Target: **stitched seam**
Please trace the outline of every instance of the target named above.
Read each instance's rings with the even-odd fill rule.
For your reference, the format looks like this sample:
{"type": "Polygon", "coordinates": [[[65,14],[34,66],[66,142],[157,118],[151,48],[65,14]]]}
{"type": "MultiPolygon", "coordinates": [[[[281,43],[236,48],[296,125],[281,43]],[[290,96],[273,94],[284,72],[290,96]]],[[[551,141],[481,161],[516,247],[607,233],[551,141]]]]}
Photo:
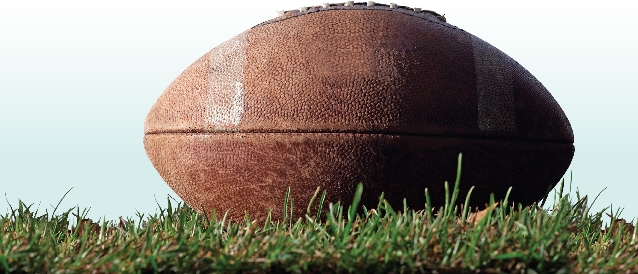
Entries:
{"type": "Polygon", "coordinates": [[[285,12],[293,12],[297,13],[293,15],[289,15],[284,18],[274,18],[261,23],[250,28],[251,30],[259,27],[264,26],[275,23],[310,14],[321,12],[338,11],[356,10],[371,11],[378,11],[395,12],[425,20],[431,23],[437,24],[443,26],[447,28],[460,30],[465,32],[464,30],[455,26],[449,24],[445,24],[438,20],[435,21],[429,18],[425,17],[424,18],[425,14],[434,15],[428,11],[424,11],[421,13],[416,13],[407,9],[399,8],[392,9],[388,7],[382,6],[366,7],[368,6],[357,6],[359,5],[351,7],[337,6],[332,6],[328,8],[324,8],[317,6],[309,7],[310,10],[302,12],[298,11],[290,10],[285,12]]]}
{"type": "Polygon", "coordinates": [[[363,132],[335,131],[336,132],[316,131],[305,131],[301,132],[295,131],[244,131],[238,130],[236,131],[227,130],[223,131],[213,132],[193,131],[187,132],[183,131],[175,132],[148,132],[143,135],[208,135],[231,134],[279,134],[283,135],[290,134],[318,134],[327,135],[331,134],[338,135],[374,135],[397,136],[407,136],[433,138],[456,138],[460,139],[489,140],[497,141],[500,140],[522,142],[537,142],[548,143],[569,144],[573,144],[573,142],[567,140],[545,139],[532,138],[528,139],[517,137],[493,136],[482,136],[460,135],[448,135],[426,134],[395,132],[377,132],[373,131],[363,132]]]}

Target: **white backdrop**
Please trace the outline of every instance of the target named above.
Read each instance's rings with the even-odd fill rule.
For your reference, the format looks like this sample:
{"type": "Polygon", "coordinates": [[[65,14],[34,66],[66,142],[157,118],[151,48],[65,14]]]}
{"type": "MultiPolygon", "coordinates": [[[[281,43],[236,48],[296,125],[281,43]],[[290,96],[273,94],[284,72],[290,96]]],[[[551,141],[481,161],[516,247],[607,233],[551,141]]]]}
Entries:
{"type": "MultiPolygon", "coordinates": [[[[135,212],[152,213],[156,211],[155,197],[165,207],[167,193],[179,199],[162,180],[147,158],[142,143],[144,119],[151,106],[170,82],[195,60],[220,43],[257,24],[276,16],[275,11],[322,4],[314,1],[223,1],[94,1],[58,0],[10,1],[0,0],[0,191],[14,208],[20,199],[50,212],[68,189],[75,187],[60,205],[65,210],[76,205],[90,209],[89,218],[114,220],[119,216],[134,216],[135,212]]],[[[433,10],[446,15],[448,22],[482,38],[508,54],[528,69],[546,86],[563,108],[572,123],[575,135],[576,154],[566,177],[573,171],[573,188],[593,198],[607,186],[592,209],[596,211],[613,204],[614,209],[625,207],[622,217],[630,221],[638,215],[636,161],[638,132],[638,27],[637,10],[631,1],[535,1],[522,4],[517,1],[417,1],[405,0],[397,4],[433,10]]]]}

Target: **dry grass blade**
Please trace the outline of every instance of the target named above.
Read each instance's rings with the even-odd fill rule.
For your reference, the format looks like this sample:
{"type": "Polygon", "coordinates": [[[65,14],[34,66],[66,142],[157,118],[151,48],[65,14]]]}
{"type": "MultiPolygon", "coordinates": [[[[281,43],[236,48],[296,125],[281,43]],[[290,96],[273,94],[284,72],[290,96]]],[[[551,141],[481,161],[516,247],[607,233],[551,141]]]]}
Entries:
{"type": "Polygon", "coordinates": [[[604,213],[609,217],[610,217],[612,222],[611,227],[610,227],[606,225],[604,229],[600,231],[604,234],[609,233],[611,230],[611,236],[615,238],[619,234],[625,233],[629,235],[632,235],[636,228],[631,222],[627,222],[625,219],[621,218],[617,218],[617,219],[613,216],[607,213],[604,213]]]}
{"type": "Polygon", "coordinates": [[[494,210],[498,206],[499,202],[495,202],[495,203],[483,210],[471,213],[470,214],[468,218],[467,222],[473,223],[475,225],[479,223],[481,219],[485,217],[489,210],[494,210]]]}
{"type": "Polygon", "coordinates": [[[74,213],[71,213],[77,218],[78,222],[77,228],[76,226],[72,226],[72,228],[67,231],[68,235],[74,234],[78,236],[78,237],[82,237],[84,235],[85,231],[87,232],[94,233],[96,234],[100,232],[101,228],[99,224],[92,221],[92,219],[85,218],[80,220],[80,216],[74,213]]]}

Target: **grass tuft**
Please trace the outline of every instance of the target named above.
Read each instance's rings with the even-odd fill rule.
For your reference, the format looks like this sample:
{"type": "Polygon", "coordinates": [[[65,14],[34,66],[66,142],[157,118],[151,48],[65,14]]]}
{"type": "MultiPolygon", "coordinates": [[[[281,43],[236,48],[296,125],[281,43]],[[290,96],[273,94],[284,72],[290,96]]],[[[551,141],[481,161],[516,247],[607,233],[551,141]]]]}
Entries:
{"type": "MultiPolygon", "coordinates": [[[[446,182],[446,205],[435,211],[427,206],[425,210],[415,211],[404,206],[403,211],[396,211],[382,197],[375,209],[363,208],[363,214],[356,213],[363,190],[361,183],[357,187],[353,202],[347,209],[339,203],[322,206],[327,192],[321,194],[317,213],[311,212],[309,204],[305,218],[291,219],[293,200],[288,189],[284,201],[284,221],[274,223],[269,216],[263,224],[252,220],[247,216],[241,223],[227,220],[227,211],[220,219],[214,212],[209,219],[182,203],[174,204],[167,198],[168,206],[147,217],[138,213],[137,220],[120,218],[119,222],[104,221],[96,223],[86,217],[87,210],[72,209],[57,215],[46,212],[42,216],[21,201],[0,219],[0,273],[27,272],[109,272],[122,273],[155,272],[171,273],[254,272],[354,272],[365,273],[416,272],[461,273],[479,272],[488,273],[506,272],[523,273],[570,273],[609,272],[638,273],[638,256],[637,225],[619,218],[619,211],[608,214],[611,226],[601,230],[604,210],[591,215],[587,196],[581,197],[577,190],[575,201],[568,195],[563,196],[564,179],[552,208],[547,209],[537,206],[510,205],[506,199],[497,202],[492,198],[487,209],[480,212],[470,212],[468,208],[469,193],[462,208],[453,207],[457,198],[460,179],[460,156],[458,175],[450,195],[446,182]],[[72,214],[76,225],[69,229],[72,214]]],[[[314,203],[319,193],[318,188],[310,204],[314,203]]],[[[426,201],[430,198],[425,189],[426,201]]]]}

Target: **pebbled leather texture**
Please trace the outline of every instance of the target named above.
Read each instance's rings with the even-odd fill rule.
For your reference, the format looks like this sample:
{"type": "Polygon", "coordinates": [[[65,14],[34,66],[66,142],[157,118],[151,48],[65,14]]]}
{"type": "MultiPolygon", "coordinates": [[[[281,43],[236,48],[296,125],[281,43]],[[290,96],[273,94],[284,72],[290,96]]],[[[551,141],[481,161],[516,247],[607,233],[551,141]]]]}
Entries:
{"type": "Polygon", "coordinates": [[[483,206],[489,202],[490,193],[494,192],[496,199],[503,199],[510,185],[514,185],[508,201],[529,205],[544,195],[548,185],[559,180],[568,166],[574,151],[572,145],[547,142],[514,141],[377,134],[327,133],[179,133],[146,135],[144,139],[145,148],[152,162],[167,183],[187,204],[198,210],[205,209],[209,214],[213,207],[223,214],[227,209],[232,219],[242,219],[246,212],[253,218],[264,218],[268,208],[273,208],[273,218],[280,219],[286,190],[290,186],[294,200],[295,218],[303,216],[309,202],[317,187],[327,191],[326,205],[330,202],[351,203],[358,182],[364,183],[362,203],[369,209],[377,206],[379,195],[383,192],[394,209],[403,209],[403,197],[411,209],[423,209],[425,203],[424,188],[429,188],[432,205],[438,208],[445,203],[444,181],[453,187],[456,174],[458,152],[463,152],[463,157],[459,203],[463,203],[470,187],[474,185],[470,203],[472,207],[483,206]]]}
{"type": "Polygon", "coordinates": [[[433,194],[440,194],[445,180],[453,183],[458,153],[464,152],[463,189],[476,184],[472,199],[478,206],[488,202],[490,192],[504,195],[509,185],[514,185],[513,200],[527,204],[539,200],[550,185],[554,186],[569,166],[574,153],[572,129],[566,116],[552,96],[534,76],[511,58],[485,41],[438,19],[436,13],[377,5],[370,7],[356,3],[352,6],[309,7],[303,11],[287,11],[284,15],[251,28],[216,47],[192,64],[164,91],[147,116],[144,141],[147,154],[162,177],[180,197],[193,207],[232,209],[231,216],[243,218],[243,210],[254,216],[263,216],[269,206],[281,208],[286,187],[291,186],[300,211],[318,185],[327,190],[331,201],[351,199],[357,182],[365,182],[364,193],[375,206],[379,195],[383,190],[397,208],[402,208],[402,197],[409,197],[408,205],[423,209],[423,188],[428,187],[433,194]]]}

